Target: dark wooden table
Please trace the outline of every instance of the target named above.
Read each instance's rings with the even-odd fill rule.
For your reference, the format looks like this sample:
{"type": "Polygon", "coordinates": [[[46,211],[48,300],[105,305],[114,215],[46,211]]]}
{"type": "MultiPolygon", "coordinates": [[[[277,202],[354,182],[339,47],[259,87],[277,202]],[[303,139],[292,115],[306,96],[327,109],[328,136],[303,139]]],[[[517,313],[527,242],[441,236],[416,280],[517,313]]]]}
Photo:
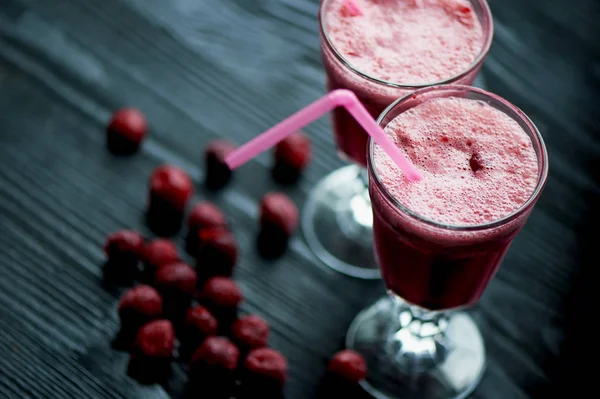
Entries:
{"type": "MultiPolygon", "coordinates": [[[[301,207],[311,187],[326,173],[343,164],[336,158],[327,119],[320,120],[307,129],[314,141],[315,159],[301,183],[288,189],[276,186],[268,174],[270,159],[266,155],[240,170],[230,188],[214,196],[201,188],[203,144],[219,136],[242,143],[324,93],[324,78],[318,51],[317,0],[0,0],[0,398],[178,398],[185,374],[177,367],[171,387],[143,386],[126,376],[127,355],[111,349],[110,342],[118,328],[115,310],[120,292],[103,288],[101,281],[102,245],[106,233],[127,226],[145,230],[143,216],[149,172],[162,162],[183,166],[198,184],[197,197],[217,201],[230,217],[243,252],[236,275],[247,297],[244,310],[263,314],[273,326],[271,345],[287,355],[291,369],[286,398],[312,398],[325,367],[325,360],[340,347],[352,316],[383,293],[382,283],[349,279],[317,263],[299,234],[284,257],[274,262],[262,261],[255,248],[257,203],[266,190],[286,190],[301,207]],[[140,155],[117,159],[106,152],[103,129],[113,109],[127,105],[139,107],[150,119],[151,131],[140,155]]],[[[580,365],[590,343],[596,343],[595,330],[584,328],[592,315],[590,270],[596,265],[594,231],[599,222],[600,139],[598,105],[600,70],[600,3],[593,0],[493,0],[496,38],[482,71],[486,87],[520,106],[534,120],[546,139],[552,164],[547,188],[529,222],[515,242],[502,267],[474,312],[484,331],[489,360],[488,370],[473,398],[496,399],[540,397],[592,383],[591,367],[580,365]]]]}

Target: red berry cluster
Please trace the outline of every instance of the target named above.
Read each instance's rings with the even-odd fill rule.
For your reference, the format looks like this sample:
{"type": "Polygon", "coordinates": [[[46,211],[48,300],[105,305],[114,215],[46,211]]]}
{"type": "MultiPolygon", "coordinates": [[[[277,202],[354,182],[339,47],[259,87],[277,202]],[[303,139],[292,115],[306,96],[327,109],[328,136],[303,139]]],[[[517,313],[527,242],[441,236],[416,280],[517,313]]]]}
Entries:
{"type": "MultiPolygon", "coordinates": [[[[186,252],[195,259],[195,268],[183,261],[174,242],[162,237],[146,242],[140,233],[134,230],[122,230],[108,236],[104,248],[106,256],[105,278],[127,284],[140,283],[124,293],[118,305],[120,328],[118,340],[130,353],[130,370],[139,368],[144,378],[154,381],[167,377],[173,360],[178,358],[189,363],[190,381],[214,381],[219,386],[237,379],[260,396],[271,390],[278,393],[285,383],[288,363],[282,354],[268,347],[269,327],[266,321],[258,315],[238,316],[238,308],[244,299],[240,287],[232,278],[238,257],[238,245],[224,213],[213,203],[203,201],[195,204],[187,218],[186,252]]],[[[147,214],[148,227],[159,236],[173,235],[180,229],[188,203],[193,194],[193,184],[186,172],[176,166],[162,165],[155,169],[150,178],[147,214]]],[[[260,203],[260,223],[259,246],[261,253],[276,257],[282,253],[298,225],[298,211],[294,203],[283,193],[267,193],[260,203]]],[[[125,108],[114,114],[106,130],[108,147],[114,154],[131,154],[138,150],[149,126],[143,114],[132,108],[125,108]]],[[[298,133],[287,138],[277,145],[274,152],[273,176],[281,183],[296,181],[311,159],[311,144],[305,135],[298,133]]],[[[236,147],[229,142],[218,140],[209,144],[205,152],[205,185],[211,189],[221,188],[230,181],[232,174],[224,159],[236,147]]],[[[342,352],[332,359],[328,370],[352,383],[364,378],[366,367],[360,355],[342,352]]]]}

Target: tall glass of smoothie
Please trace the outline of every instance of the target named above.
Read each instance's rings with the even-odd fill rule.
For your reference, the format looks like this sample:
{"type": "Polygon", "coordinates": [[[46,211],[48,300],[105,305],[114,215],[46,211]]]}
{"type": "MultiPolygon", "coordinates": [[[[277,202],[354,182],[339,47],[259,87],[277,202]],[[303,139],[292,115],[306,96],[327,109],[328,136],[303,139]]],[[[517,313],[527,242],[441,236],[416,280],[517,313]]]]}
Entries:
{"type": "MultiPolygon", "coordinates": [[[[352,90],[375,118],[396,99],[419,88],[446,83],[472,84],[489,50],[493,34],[492,18],[486,0],[322,0],[319,13],[321,48],[328,90],[343,88],[352,90]]],[[[367,162],[367,134],[344,108],[337,108],[333,114],[331,121],[340,156],[355,164],[337,170],[324,178],[310,195],[303,213],[302,226],[309,246],[324,263],[346,274],[363,278],[376,278],[380,276],[373,255],[372,223],[373,219],[367,188],[366,168],[367,162]]]]}
{"type": "Polygon", "coordinates": [[[464,398],[475,388],[485,368],[484,344],[479,329],[463,309],[476,303],[497,270],[512,241],[523,227],[542,192],[548,174],[548,157],[542,137],[530,119],[518,108],[496,95],[469,86],[443,85],[418,90],[396,101],[383,112],[378,122],[388,135],[423,174],[423,179],[415,183],[408,182],[394,163],[377,145],[371,142],[368,155],[369,187],[372,204],[375,253],[389,295],[360,313],[350,327],[346,340],[347,346],[363,354],[367,361],[370,373],[362,385],[376,398],[429,399],[464,398]]]}

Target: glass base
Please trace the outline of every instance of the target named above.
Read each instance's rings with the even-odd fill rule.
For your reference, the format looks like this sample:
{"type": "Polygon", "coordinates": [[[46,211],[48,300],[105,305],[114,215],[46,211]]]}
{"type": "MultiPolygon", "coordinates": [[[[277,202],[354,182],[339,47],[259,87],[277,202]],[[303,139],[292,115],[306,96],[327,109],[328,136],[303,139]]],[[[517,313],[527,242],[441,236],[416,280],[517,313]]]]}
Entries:
{"type": "Polygon", "coordinates": [[[485,351],[482,337],[472,318],[462,311],[455,311],[444,313],[430,313],[422,309],[410,306],[397,297],[387,297],[381,299],[372,306],[362,311],[353,321],[346,336],[346,347],[360,353],[365,357],[368,367],[368,377],[360,383],[366,391],[377,399],[457,399],[466,398],[475,389],[481,378],[485,369],[485,351]]]}
{"type": "Polygon", "coordinates": [[[302,227],[304,235],[310,248],[321,261],[328,266],[344,274],[363,279],[375,279],[380,277],[379,270],[375,262],[373,251],[372,225],[373,217],[367,184],[363,176],[364,170],[357,166],[352,165],[338,169],[322,179],[310,194],[302,213],[302,227]]]}

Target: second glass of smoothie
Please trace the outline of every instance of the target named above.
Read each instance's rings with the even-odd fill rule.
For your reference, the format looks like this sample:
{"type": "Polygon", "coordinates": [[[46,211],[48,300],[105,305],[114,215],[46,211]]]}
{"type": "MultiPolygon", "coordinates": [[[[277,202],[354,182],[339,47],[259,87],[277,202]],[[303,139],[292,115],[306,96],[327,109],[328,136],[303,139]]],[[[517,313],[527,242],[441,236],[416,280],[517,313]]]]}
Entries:
{"type": "Polygon", "coordinates": [[[361,384],[375,397],[395,399],[450,399],[465,398],[474,390],[485,369],[485,351],[482,337],[474,321],[463,309],[477,302],[499,267],[513,240],[524,226],[544,188],[548,173],[548,155],[541,135],[528,117],[518,108],[496,95],[469,86],[443,85],[417,90],[390,105],[379,118],[379,124],[423,175],[421,182],[409,182],[389,157],[375,144],[371,142],[369,156],[369,186],[374,218],[373,226],[375,251],[389,295],[360,313],[350,326],[346,339],[346,346],[363,354],[368,364],[369,375],[361,384]]]}
{"type": "MultiPolygon", "coordinates": [[[[472,84],[490,48],[493,32],[491,13],[486,0],[352,0],[321,0],[319,17],[321,48],[328,90],[343,88],[352,90],[375,118],[396,99],[418,88],[447,83],[472,84]]],[[[340,156],[356,164],[339,169],[322,179],[309,197],[303,213],[302,226],[309,246],[325,264],[343,273],[361,278],[376,278],[380,275],[373,256],[372,225],[373,219],[366,181],[367,134],[344,108],[333,110],[332,125],[340,156]]]]}

